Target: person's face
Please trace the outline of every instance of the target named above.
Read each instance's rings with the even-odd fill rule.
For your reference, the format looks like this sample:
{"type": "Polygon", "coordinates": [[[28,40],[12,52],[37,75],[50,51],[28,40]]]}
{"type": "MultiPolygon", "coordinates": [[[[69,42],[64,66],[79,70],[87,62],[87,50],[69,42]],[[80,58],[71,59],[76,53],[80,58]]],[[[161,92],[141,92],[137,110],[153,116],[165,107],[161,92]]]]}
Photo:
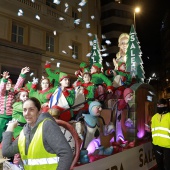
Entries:
{"type": "Polygon", "coordinates": [[[93,106],[92,111],[92,115],[98,117],[96,116],[100,116],[102,110],[101,106],[93,106]]]}
{"type": "Polygon", "coordinates": [[[96,68],[92,66],[90,70],[91,71],[91,75],[92,74],[97,72],[97,69],[96,68]]]}
{"type": "Polygon", "coordinates": [[[6,90],[10,90],[12,86],[12,85],[10,81],[9,80],[6,84],[6,90]]]}
{"type": "Polygon", "coordinates": [[[20,100],[22,101],[26,101],[24,100],[28,99],[28,93],[26,92],[20,92],[20,100]]]}
{"type": "Polygon", "coordinates": [[[119,46],[121,50],[125,53],[126,53],[128,45],[128,38],[126,37],[122,37],[120,40],[119,46]]]}
{"type": "Polygon", "coordinates": [[[70,79],[69,78],[65,78],[60,82],[62,88],[63,87],[69,87],[70,85],[70,79]]]}
{"type": "Polygon", "coordinates": [[[83,77],[84,83],[89,83],[91,79],[89,74],[85,74],[83,77]]]}
{"type": "Polygon", "coordinates": [[[42,90],[44,90],[48,88],[49,87],[49,83],[47,79],[43,79],[45,80],[42,80],[41,84],[42,90]]]}
{"type": "Polygon", "coordinates": [[[37,120],[39,116],[39,112],[37,107],[34,105],[33,101],[29,100],[27,101],[25,101],[23,105],[23,115],[27,123],[32,127],[35,125],[37,120]]]}

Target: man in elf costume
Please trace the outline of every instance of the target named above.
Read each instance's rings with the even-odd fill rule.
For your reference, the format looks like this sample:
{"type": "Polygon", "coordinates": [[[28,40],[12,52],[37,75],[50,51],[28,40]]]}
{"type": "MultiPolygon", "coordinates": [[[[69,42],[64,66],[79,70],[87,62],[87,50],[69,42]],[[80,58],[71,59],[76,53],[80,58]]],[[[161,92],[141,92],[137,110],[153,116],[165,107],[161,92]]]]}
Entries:
{"type": "Polygon", "coordinates": [[[58,86],[58,87],[52,95],[49,102],[49,108],[56,108],[60,110],[61,112],[59,119],[66,121],[70,121],[74,114],[72,109],[68,109],[72,106],[73,106],[75,99],[75,92],[73,88],[70,88],[70,80],[69,76],[65,73],[61,73],[60,71],[59,78],[60,86],[58,86]],[[67,111],[64,111],[65,110],[67,111]]]}
{"type": "Polygon", "coordinates": [[[96,97],[97,99],[99,95],[100,96],[99,100],[102,101],[104,100],[104,97],[101,95],[105,93],[105,90],[106,88],[108,92],[111,93],[113,92],[113,88],[112,83],[101,71],[102,67],[102,65],[98,63],[94,63],[91,68],[91,72],[92,78],[91,82],[95,84],[97,87],[96,97]]]}

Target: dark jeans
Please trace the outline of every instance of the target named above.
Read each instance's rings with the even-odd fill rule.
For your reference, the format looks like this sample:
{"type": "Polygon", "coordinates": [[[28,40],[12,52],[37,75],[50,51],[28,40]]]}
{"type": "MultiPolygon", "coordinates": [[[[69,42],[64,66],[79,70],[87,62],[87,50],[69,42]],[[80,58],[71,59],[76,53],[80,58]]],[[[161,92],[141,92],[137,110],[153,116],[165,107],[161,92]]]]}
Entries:
{"type": "Polygon", "coordinates": [[[157,145],[153,145],[153,148],[157,164],[158,170],[170,170],[170,148],[167,148],[161,147],[157,145]]]}

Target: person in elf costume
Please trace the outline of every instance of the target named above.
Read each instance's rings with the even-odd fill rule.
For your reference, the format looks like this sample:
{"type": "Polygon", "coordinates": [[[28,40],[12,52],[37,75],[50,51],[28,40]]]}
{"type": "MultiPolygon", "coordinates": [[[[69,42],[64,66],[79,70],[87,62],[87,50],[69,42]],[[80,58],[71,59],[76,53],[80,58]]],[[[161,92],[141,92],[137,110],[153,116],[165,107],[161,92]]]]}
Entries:
{"type": "Polygon", "coordinates": [[[108,92],[111,93],[113,92],[113,88],[112,83],[101,71],[102,65],[98,63],[94,63],[91,68],[91,72],[92,78],[91,82],[94,83],[95,86],[97,86],[96,95],[95,93],[95,98],[98,98],[100,102],[101,101],[104,101],[104,94],[103,96],[101,95],[105,93],[105,89],[107,89],[108,92]]]}
{"type": "Polygon", "coordinates": [[[80,82],[82,80],[82,76],[85,70],[89,70],[88,66],[85,62],[81,62],[83,63],[80,63],[79,68],[79,70],[75,71],[75,74],[78,79],[80,79],[80,82]]]}
{"type": "Polygon", "coordinates": [[[50,85],[50,80],[46,77],[42,77],[41,82],[40,80],[41,90],[37,90],[38,83],[38,79],[37,78],[33,78],[33,80],[31,88],[29,93],[29,97],[34,97],[38,99],[40,101],[41,105],[42,112],[46,112],[48,109],[48,103],[52,94],[53,94],[57,87],[55,87],[51,88],[50,85]]]}
{"type": "Polygon", "coordinates": [[[118,43],[119,51],[116,55],[116,58],[117,59],[113,58],[113,63],[115,67],[115,70],[119,69],[118,68],[118,62],[125,62],[126,64],[126,54],[128,46],[129,35],[127,33],[123,33],[119,36],[118,43]]]}
{"type": "Polygon", "coordinates": [[[124,90],[125,90],[125,88],[129,87],[130,84],[131,86],[132,80],[130,73],[126,72],[126,64],[123,62],[118,62],[118,70],[106,70],[105,73],[107,76],[113,76],[113,78],[112,83],[114,88],[115,86],[116,90],[120,91],[120,95],[122,95],[124,90]]]}
{"type": "Polygon", "coordinates": [[[70,80],[69,76],[65,73],[60,73],[59,80],[60,84],[52,95],[49,102],[49,108],[56,108],[60,110],[61,112],[59,119],[69,122],[74,115],[73,110],[68,108],[74,105],[75,99],[75,92],[73,88],[70,88],[70,80]]]}
{"type": "Polygon", "coordinates": [[[49,61],[46,61],[44,68],[45,66],[45,70],[47,74],[51,84],[55,87],[55,86],[59,86],[60,85],[59,80],[60,71],[59,66],[53,73],[51,70],[51,65],[49,61]]]}
{"type": "Polygon", "coordinates": [[[0,85],[0,143],[2,140],[2,133],[6,130],[7,126],[6,124],[12,119],[12,102],[14,98],[15,94],[15,90],[22,87],[26,76],[25,74],[30,71],[29,67],[25,67],[21,69],[21,72],[18,79],[16,84],[15,85],[13,89],[12,86],[12,80],[8,78],[10,77],[9,72],[5,71],[4,73],[3,71],[2,77],[3,77],[1,82],[0,85]]]}
{"type": "Polygon", "coordinates": [[[15,101],[13,105],[12,106],[13,109],[12,118],[13,119],[17,120],[19,125],[14,129],[13,134],[14,139],[19,136],[20,133],[23,128],[23,127],[26,123],[26,121],[23,115],[23,102],[28,99],[29,91],[25,90],[27,89],[21,88],[15,91],[15,101]]]}

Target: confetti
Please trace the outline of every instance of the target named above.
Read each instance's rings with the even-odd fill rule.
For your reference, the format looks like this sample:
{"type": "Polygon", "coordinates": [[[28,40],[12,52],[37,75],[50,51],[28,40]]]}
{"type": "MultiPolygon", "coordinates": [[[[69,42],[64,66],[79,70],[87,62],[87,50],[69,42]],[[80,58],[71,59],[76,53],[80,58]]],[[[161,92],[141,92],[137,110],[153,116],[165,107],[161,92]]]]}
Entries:
{"type": "Polygon", "coordinates": [[[106,66],[109,67],[111,65],[107,62],[106,61],[106,66]]]}
{"type": "Polygon", "coordinates": [[[62,17],[59,17],[59,20],[66,20],[62,17]]]}
{"type": "Polygon", "coordinates": [[[76,9],[80,12],[82,12],[82,9],[80,8],[76,9]]]}
{"type": "Polygon", "coordinates": [[[67,54],[67,52],[63,50],[62,53],[67,54]]]}
{"type": "Polygon", "coordinates": [[[32,72],[31,71],[30,76],[33,76],[35,74],[32,72]]]}
{"type": "Polygon", "coordinates": [[[90,23],[86,23],[86,28],[90,29],[88,28],[90,28],[90,23]]]}
{"type": "Polygon", "coordinates": [[[60,62],[57,62],[56,67],[60,68],[58,67],[60,67],[60,62]]]}
{"type": "Polygon", "coordinates": [[[54,61],[54,58],[49,59],[52,61],[54,61]]]}
{"type": "Polygon", "coordinates": [[[69,8],[67,8],[63,11],[66,13],[67,13],[69,8]]]}
{"type": "Polygon", "coordinates": [[[93,41],[89,41],[90,46],[93,46],[93,41]]]}
{"type": "Polygon", "coordinates": [[[38,20],[40,20],[40,17],[41,16],[37,15],[34,17],[38,20]]]}
{"type": "Polygon", "coordinates": [[[60,4],[60,0],[53,0],[53,4],[54,3],[58,5],[60,4]]]}
{"type": "Polygon", "coordinates": [[[65,7],[68,8],[69,7],[68,3],[65,3],[65,7]]]}
{"type": "Polygon", "coordinates": [[[106,40],[105,43],[109,45],[111,44],[111,41],[110,40],[106,40]]]}
{"type": "Polygon", "coordinates": [[[102,39],[106,39],[106,36],[104,35],[102,35],[102,39]]]}
{"type": "Polygon", "coordinates": [[[35,1],[36,0],[32,0],[30,1],[34,3],[35,1]]]}
{"type": "Polygon", "coordinates": [[[103,55],[102,53],[102,57],[105,57],[109,55],[108,53],[104,53],[103,55]]]}
{"type": "Polygon", "coordinates": [[[78,57],[74,54],[73,53],[72,58],[76,59],[78,57]]]}
{"type": "Polygon", "coordinates": [[[86,4],[86,0],[82,0],[79,4],[79,6],[84,6],[86,4]]]}
{"type": "Polygon", "coordinates": [[[91,53],[89,53],[85,56],[88,57],[92,56],[91,55],[91,53]]]}
{"type": "Polygon", "coordinates": [[[18,14],[18,16],[23,16],[23,10],[21,9],[19,9],[18,14]]]}
{"type": "Polygon", "coordinates": [[[68,45],[69,49],[73,49],[73,48],[70,44],[69,47],[68,45]]]}
{"type": "Polygon", "coordinates": [[[96,18],[93,16],[91,16],[92,21],[94,19],[96,18]]]}
{"type": "Polygon", "coordinates": [[[56,30],[54,30],[53,33],[55,36],[57,34],[56,30]]]}
{"type": "Polygon", "coordinates": [[[87,33],[87,35],[91,37],[92,35],[92,33],[87,33]]]}
{"type": "Polygon", "coordinates": [[[99,51],[103,51],[101,52],[106,51],[106,47],[102,45],[102,49],[99,51]]]}
{"type": "Polygon", "coordinates": [[[80,23],[80,19],[76,19],[75,21],[74,19],[74,24],[79,25],[80,23]]]}

